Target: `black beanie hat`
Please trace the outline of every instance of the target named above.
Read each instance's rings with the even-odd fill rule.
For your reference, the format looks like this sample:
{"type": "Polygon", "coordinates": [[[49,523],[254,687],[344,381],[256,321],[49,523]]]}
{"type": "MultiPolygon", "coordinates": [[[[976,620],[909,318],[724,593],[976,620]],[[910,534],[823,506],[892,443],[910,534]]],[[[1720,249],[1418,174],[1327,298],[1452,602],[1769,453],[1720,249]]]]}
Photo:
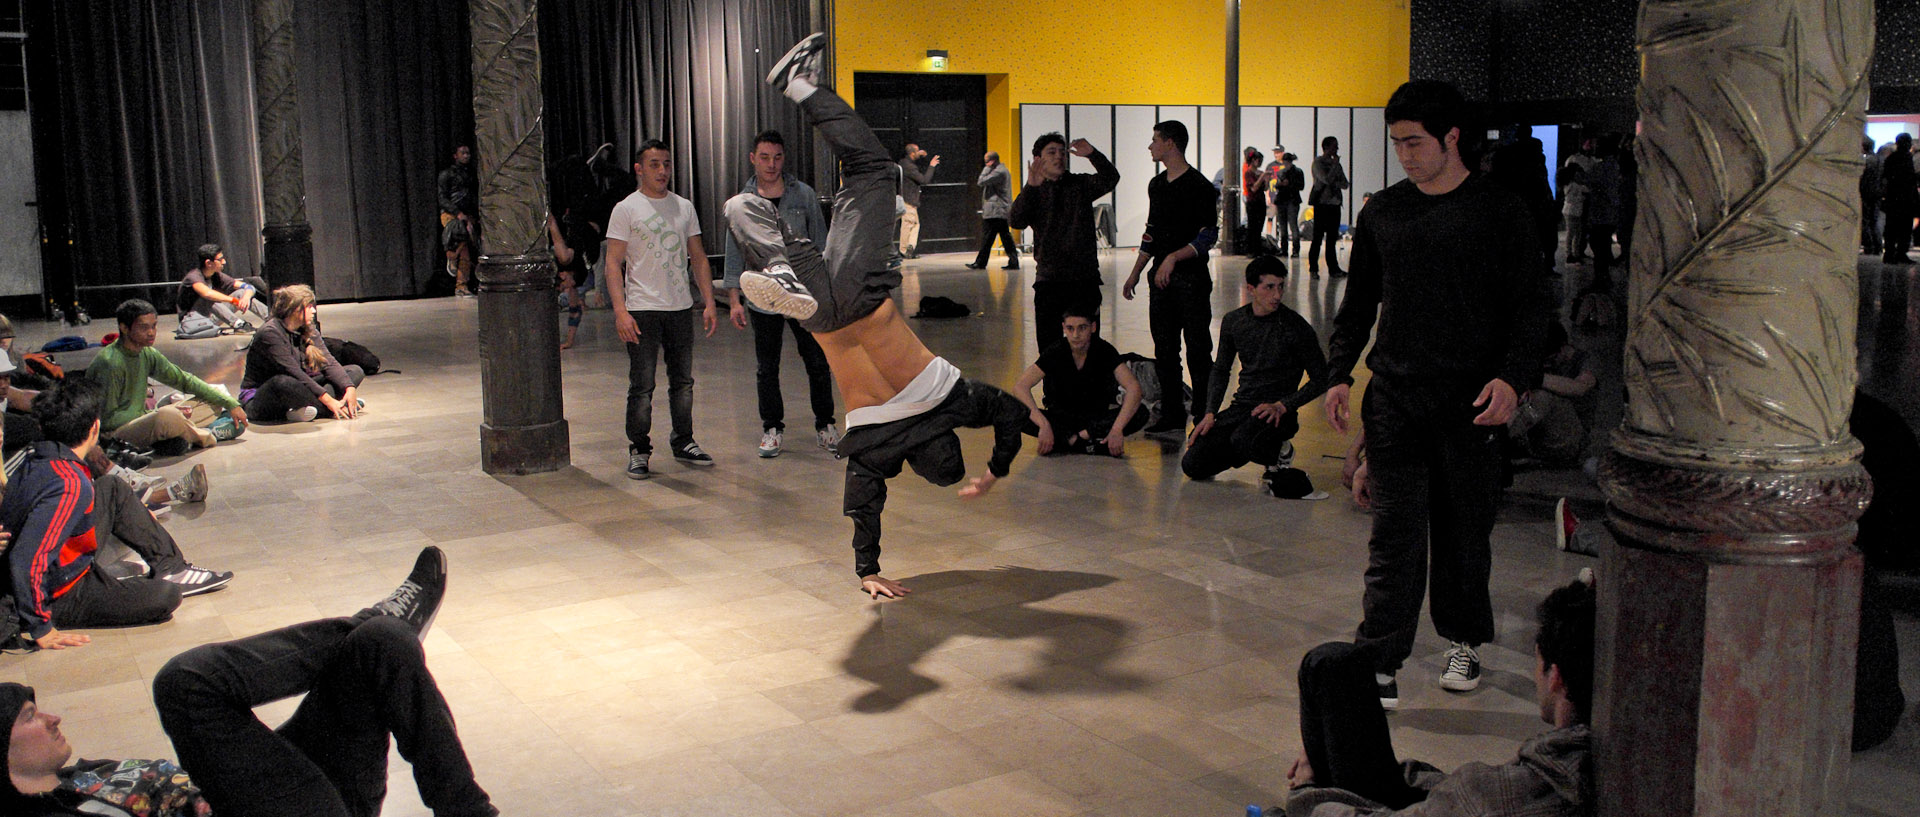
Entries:
{"type": "Polygon", "coordinates": [[[0,682],[0,803],[8,802],[24,796],[13,786],[7,763],[12,728],[21,710],[27,702],[35,700],[34,690],[30,687],[10,682],[0,682]]]}

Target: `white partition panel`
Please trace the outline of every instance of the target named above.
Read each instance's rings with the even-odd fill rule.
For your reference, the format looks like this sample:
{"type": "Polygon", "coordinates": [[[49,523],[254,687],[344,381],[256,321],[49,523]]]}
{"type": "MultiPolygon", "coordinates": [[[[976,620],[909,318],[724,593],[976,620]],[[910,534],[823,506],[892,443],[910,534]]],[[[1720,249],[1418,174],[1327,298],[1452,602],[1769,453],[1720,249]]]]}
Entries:
{"type": "MultiPolygon", "coordinates": [[[[1222,142],[1224,135],[1224,109],[1220,106],[1207,106],[1200,110],[1200,128],[1193,135],[1193,141],[1199,146],[1197,151],[1191,147],[1187,154],[1195,167],[1204,171],[1202,175],[1211,180],[1218,171],[1229,164],[1229,157],[1222,153],[1222,142]]],[[[1228,177],[1237,172],[1238,160],[1231,162],[1228,177]]]]}
{"type": "Polygon", "coordinates": [[[1243,148],[1249,145],[1256,147],[1263,155],[1267,155],[1267,162],[1275,161],[1279,157],[1270,155],[1277,139],[1278,127],[1277,109],[1272,107],[1242,107],[1241,112],[1241,132],[1240,143],[1243,148]]]}
{"type": "MultiPolygon", "coordinates": [[[[1353,175],[1352,108],[1316,108],[1316,125],[1313,139],[1312,155],[1317,157],[1320,153],[1319,145],[1325,137],[1332,136],[1339,140],[1339,154],[1350,181],[1353,175]]],[[[1350,225],[1354,198],[1350,190],[1344,199],[1341,223],[1350,225]]],[[[1309,175],[1309,189],[1311,189],[1311,163],[1307,168],[1309,175]]]]}
{"type": "MultiPolygon", "coordinates": [[[[1021,125],[1021,145],[1030,146],[1035,139],[1046,133],[1056,131],[1064,132],[1066,125],[1066,106],[1050,104],[1025,104],[1020,107],[1021,125]]],[[[1016,187],[1015,195],[1019,195],[1019,187],[1024,185],[1028,157],[1024,156],[1010,161],[1004,156],[1003,161],[1018,169],[1013,182],[1016,187]]],[[[1031,230],[1023,230],[1019,240],[1024,244],[1030,246],[1032,242],[1031,230]]]]}
{"type": "Polygon", "coordinates": [[[1280,140],[1287,150],[1298,157],[1297,166],[1301,167],[1304,172],[1314,156],[1318,154],[1317,146],[1314,142],[1315,109],[1310,107],[1287,107],[1281,109],[1279,118],[1280,140]]]}
{"type": "Polygon", "coordinates": [[[1352,179],[1354,206],[1350,211],[1357,214],[1361,196],[1370,192],[1376,192],[1386,186],[1386,165],[1388,161],[1388,143],[1382,108],[1354,108],[1353,112],[1352,179]]]}
{"type": "Polygon", "coordinates": [[[1147,145],[1151,138],[1152,128],[1166,109],[1156,110],[1155,106],[1117,106],[1114,110],[1114,130],[1117,147],[1110,155],[1122,176],[1114,196],[1119,247],[1137,247],[1145,226],[1148,210],[1147,185],[1160,170],[1147,153],[1147,145]]]}
{"type": "MultiPolygon", "coordinates": [[[[1071,145],[1073,140],[1083,138],[1111,159],[1113,155],[1113,105],[1074,105],[1069,107],[1066,137],[1071,145]]],[[[1071,155],[1069,171],[1077,173],[1091,173],[1095,170],[1089,160],[1071,155]]],[[[1095,201],[1111,203],[1113,199],[1109,196],[1095,201]]]]}

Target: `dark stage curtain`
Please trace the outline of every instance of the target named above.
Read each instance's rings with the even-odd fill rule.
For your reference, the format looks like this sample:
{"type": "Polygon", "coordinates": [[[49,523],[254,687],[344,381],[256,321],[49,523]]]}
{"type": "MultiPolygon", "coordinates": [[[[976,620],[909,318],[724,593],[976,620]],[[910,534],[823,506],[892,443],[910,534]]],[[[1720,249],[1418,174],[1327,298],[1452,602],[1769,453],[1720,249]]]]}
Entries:
{"type": "Polygon", "coordinates": [[[306,196],[313,237],[317,295],[326,300],[383,298],[424,294],[436,275],[444,278],[445,259],[440,249],[436,178],[458,144],[471,144],[473,128],[466,4],[441,0],[336,0],[324,3],[297,3],[295,16],[306,196]]]}
{"type": "Polygon", "coordinates": [[[693,201],[702,226],[704,248],[713,255],[723,251],[721,205],[750,179],[749,141],[763,129],[779,129],[787,139],[787,172],[804,180],[812,175],[812,136],[793,103],[771,92],[762,81],[774,61],[809,31],[805,0],[656,0],[640,3],[599,0],[543,0],[539,3],[549,178],[557,190],[562,186],[560,165],[569,157],[589,155],[600,143],[613,142],[622,167],[630,171],[632,149],[649,137],[665,140],[675,151],[675,191],[693,201]]]}
{"type": "MultiPolygon", "coordinates": [[[[247,0],[212,0],[190,3],[125,3],[112,0],[66,0],[58,3],[28,3],[32,48],[51,50],[50,70],[35,71],[36,118],[53,113],[57,122],[36,123],[36,152],[50,157],[40,164],[42,197],[51,204],[42,215],[64,215],[64,222],[47,224],[50,240],[73,242],[48,271],[48,294],[66,306],[79,288],[175,281],[195,264],[195,247],[210,241],[223,244],[232,270],[257,269],[260,226],[251,98],[247,0]]],[[[98,314],[123,298],[141,295],[165,309],[172,304],[171,288],[127,288],[81,291],[79,298],[98,314]]]]}
{"type": "MultiPolygon", "coordinates": [[[[54,51],[33,79],[37,118],[36,148],[51,170],[41,180],[51,236],[75,240],[71,262],[49,261],[50,294],[70,286],[175,281],[193,262],[193,248],[207,240],[223,243],[234,272],[257,270],[262,240],[250,45],[250,0],[145,1],[67,0],[29,4],[35,47],[54,51]]],[[[313,232],[316,286],[322,300],[403,297],[425,293],[443,278],[435,178],[458,144],[472,144],[471,65],[466,3],[441,0],[337,0],[296,4],[295,47],[307,209],[313,232]]],[[[812,136],[795,107],[761,82],[773,62],[809,30],[806,0],[539,0],[550,181],[604,142],[612,142],[622,170],[639,141],[661,137],[675,148],[676,191],[695,202],[711,253],[720,252],[721,204],[749,179],[748,140],[767,127],[787,135],[788,171],[804,179],[812,176],[812,136]]],[[[92,298],[95,310],[124,292],[92,298]]]]}

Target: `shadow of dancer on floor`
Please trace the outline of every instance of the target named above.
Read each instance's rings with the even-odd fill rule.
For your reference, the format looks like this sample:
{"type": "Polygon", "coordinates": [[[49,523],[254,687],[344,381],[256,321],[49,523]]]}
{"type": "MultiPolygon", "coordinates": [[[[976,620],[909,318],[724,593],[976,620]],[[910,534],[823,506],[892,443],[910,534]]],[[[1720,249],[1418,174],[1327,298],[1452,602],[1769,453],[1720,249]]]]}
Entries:
{"type": "Polygon", "coordinates": [[[913,606],[881,605],[873,623],[853,644],[841,665],[850,674],[875,686],[854,700],[853,710],[868,713],[892,711],[908,700],[940,689],[941,683],[914,670],[914,664],[956,636],[1013,640],[1039,637],[1046,642],[1036,667],[1000,681],[1003,685],[1039,695],[1088,690],[1117,692],[1142,688],[1146,679],[1105,666],[1134,625],[1112,616],[1041,609],[1029,606],[1067,593],[1107,586],[1118,579],[1100,574],[1003,566],[992,570],[956,570],[924,574],[912,580],[924,598],[936,603],[913,606]],[[939,599],[977,593],[1000,603],[963,613],[941,611],[939,599]]]}

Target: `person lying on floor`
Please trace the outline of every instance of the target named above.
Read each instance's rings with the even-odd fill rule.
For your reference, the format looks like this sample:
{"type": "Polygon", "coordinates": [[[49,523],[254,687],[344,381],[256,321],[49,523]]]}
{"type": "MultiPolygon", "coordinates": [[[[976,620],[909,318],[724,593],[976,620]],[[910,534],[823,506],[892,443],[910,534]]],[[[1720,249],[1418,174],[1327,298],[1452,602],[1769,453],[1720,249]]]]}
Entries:
{"type": "Polygon", "coordinates": [[[61,718],[38,707],[33,687],[0,682],[0,758],[0,813],[21,817],[104,814],[125,817],[362,817],[379,814],[386,794],[389,740],[411,765],[421,800],[438,817],[493,817],[499,813],[475,778],[445,699],[427,667],[420,644],[444,596],[447,569],[444,553],[432,546],[423,550],[408,578],[386,598],[350,617],[315,620],[228,642],[199,646],[172,658],[153,679],[154,703],[179,760],[81,760],[67,766],[75,752],[60,729],[61,718]],[[253,707],[302,694],[306,696],[288,722],[272,730],[256,718],[253,707]]]}

